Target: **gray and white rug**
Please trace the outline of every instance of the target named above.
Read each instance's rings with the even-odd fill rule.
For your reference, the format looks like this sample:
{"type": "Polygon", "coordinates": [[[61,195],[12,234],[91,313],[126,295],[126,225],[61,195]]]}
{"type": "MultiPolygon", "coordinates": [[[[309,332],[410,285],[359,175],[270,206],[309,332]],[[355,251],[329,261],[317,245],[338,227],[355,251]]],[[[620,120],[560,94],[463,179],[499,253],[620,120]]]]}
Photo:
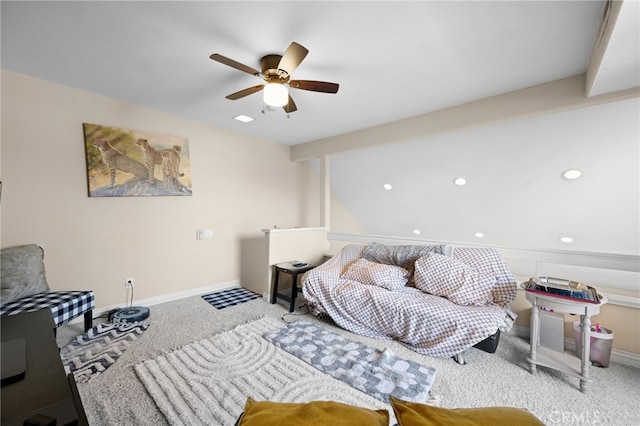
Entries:
{"type": "Polygon", "coordinates": [[[336,334],[317,324],[305,321],[298,321],[263,336],[268,340],[323,372],[354,387],[388,404],[390,394],[409,402],[428,402],[430,389],[436,377],[436,369],[397,356],[387,348],[381,351],[341,335],[336,334]]]}
{"type": "Polygon", "coordinates": [[[262,335],[283,327],[283,323],[273,318],[263,318],[238,326],[233,329],[182,347],[176,350],[136,364],[133,368],[146,389],[169,423],[173,425],[232,425],[242,412],[248,395],[255,399],[285,402],[307,402],[313,400],[332,400],[375,409],[388,408],[386,404],[331,377],[265,340],[262,335]]]}
{"type": "Polygon", "coordinates": [[[77,383],[85,383],[103,372],[119,359],[122,354],[142,335],[149,325],[145,323],[101,323],[76,338],[59,351],[67,374],[73,373],[77,383]]]}

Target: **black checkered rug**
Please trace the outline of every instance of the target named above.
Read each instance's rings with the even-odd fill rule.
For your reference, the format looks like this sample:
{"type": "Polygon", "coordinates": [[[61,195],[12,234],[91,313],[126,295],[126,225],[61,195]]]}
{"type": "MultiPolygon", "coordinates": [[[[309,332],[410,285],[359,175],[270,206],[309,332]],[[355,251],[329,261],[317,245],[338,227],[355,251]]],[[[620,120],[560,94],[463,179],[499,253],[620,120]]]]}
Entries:
{"type": "Polygon", "coordinates": [[[217,309],[223,309],[227,307],[237,305],[259,297],[259,295],[251,291],[241,287],[221,291],[201,296],[202,298],[217,309]]]}

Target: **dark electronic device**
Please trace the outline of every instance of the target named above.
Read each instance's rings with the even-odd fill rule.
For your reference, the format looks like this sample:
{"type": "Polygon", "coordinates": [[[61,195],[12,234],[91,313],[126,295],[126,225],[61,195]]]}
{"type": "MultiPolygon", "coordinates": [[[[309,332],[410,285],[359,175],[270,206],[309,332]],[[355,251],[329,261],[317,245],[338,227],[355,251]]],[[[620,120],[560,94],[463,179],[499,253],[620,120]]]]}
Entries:
{"type": "Polygon", "coordinates": [[[57,422],[58,421],[54,418],[41,414],[37,414],[25,420],[24,421],[23,425],[28,426],[56,426],[57,422]]]}
{"type": "Polygon", "coordinates": [[[1,347],[1,357],[2,361],[1,366],[1,385],[4,386],[21,380],[25,377],[26,365],[26,343],[25,339],[15,339],[13,340],[3,341],[1,347]]]}
{"type": "Polygon", "coordinates": [[[125,322],[132,323],[141,321],[149,317],[150,313],[149,308],[138,306],[129,307],[117,310],[112,316],[114,322],[125,322]]]}

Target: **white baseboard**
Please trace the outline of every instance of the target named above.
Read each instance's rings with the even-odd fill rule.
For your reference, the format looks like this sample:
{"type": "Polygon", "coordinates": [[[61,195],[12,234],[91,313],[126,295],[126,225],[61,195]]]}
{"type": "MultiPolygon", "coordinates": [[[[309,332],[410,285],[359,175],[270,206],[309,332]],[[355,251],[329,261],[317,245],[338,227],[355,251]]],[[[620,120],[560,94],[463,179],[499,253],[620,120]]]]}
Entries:
{"type": "MultiPolygon", "coordinates": [[[[611,354],[611,362],[613,362],[637,368],[640,368],[640,354],[625,351],[613,348],[611,354]]],[[[514,325],[508,334],[517,336],[528,340],[530,337],[530,328],[525,326],[514,325]]],[[[574,337],[565,337],[564,342],[565,350],[575,352],[576,348],[574,337]]]]}
{"type": "MultiPolygon", "coordinates": [[[[219,283],[192,289],[176,292],[154,297],[144,299],[134,300],[133,305],[148,307],[155,305],[198,295],[202,295],[231,288],[240,286],[239,280],[233,280],[227,282],[219,283]]],[[[121,305],[113,305],[94,309],[94,318],[115,309],[126,307],[121,305]]],[[[80,323],[83,321],[83,317],[81,316],[71,321],[71,323],[80,323]]]]}

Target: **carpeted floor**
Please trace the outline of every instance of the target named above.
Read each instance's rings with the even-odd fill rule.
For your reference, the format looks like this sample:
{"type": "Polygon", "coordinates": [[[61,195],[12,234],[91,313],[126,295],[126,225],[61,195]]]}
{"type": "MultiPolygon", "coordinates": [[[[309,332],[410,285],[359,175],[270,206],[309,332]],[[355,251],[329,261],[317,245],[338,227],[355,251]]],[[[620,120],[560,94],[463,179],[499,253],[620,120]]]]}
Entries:
{"type": "MultiPolygon", "coordinates": [[[[496,354],[489,354],[473,348],[464,356],[468,365],[460,365],[448,359],[426,357],[416,353],[395,342],[371,339],[351,334],[326,322],[321,323],[334,332],[383,350],[387,347],[399,356],[436,368],[438,372],[432,391],[440,398],[440,406],[452,408],[460,407],[509,406],[526,408],[548,425],[594,424],[623,426],[640,424],[640,385],[640,369],[612,363],[609,368],[591,368],[593,383],[591,392],[585,394],[579,391],[578,380],[562,373],[540,367],[535,375],[530,374],[527,361],[528,342],[514,336],[503,335],[496,354]]],[[[146,320],[151,326],[110,368],[87,383],[80,383],[78,387],[91,425],[166,425],[167,421],[145,389],[134,370],[134,365],[202,339],[207,338],[262,316],[278,319],[320,321],[310,316],[291,316],[283,305],[270,305],[260,298],[221,310],[214,309],[198,295],[177,301],[151,307],[151,316],[146,320]]],[[[83,331],[81,323],[61,327],[58,331],[58,346],[64,346],[83,331]]]]}
{"type": "Polygon", "coordinates": [[[312,366],[280,349],[263,338],[263,334],[279,329],[283,324],[275,318],[263,317],[205,339],[190,344],[170,353],[141,362],[133,368],[171,425],[202,425],[233,424],[242,412],[248,396],[256,400],[266,400],[282,402],[306,402],[310,400],[332,400],[374,409],[385,409],[385,404],[321,372],[312,366]]]}

